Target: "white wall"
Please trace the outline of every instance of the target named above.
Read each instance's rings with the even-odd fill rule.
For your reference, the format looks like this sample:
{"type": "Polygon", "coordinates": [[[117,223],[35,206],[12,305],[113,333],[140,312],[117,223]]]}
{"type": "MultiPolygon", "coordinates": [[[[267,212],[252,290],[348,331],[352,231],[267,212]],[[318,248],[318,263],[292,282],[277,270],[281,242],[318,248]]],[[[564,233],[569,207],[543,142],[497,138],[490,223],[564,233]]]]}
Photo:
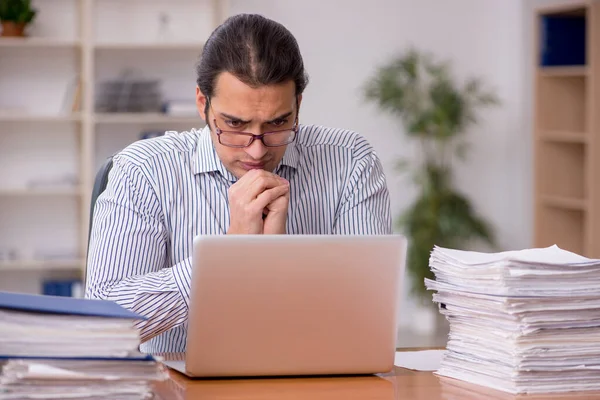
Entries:
{"type": "MultiPolygon", "coordinates": [[[[311,80],[304,97],[302,118],[306,122],[349,128],[364,134],[379,152],[388,176],[393,211],[396,215],[410,203],[415,193],[409,182],[396,176],[393,166],[396,157],[410,155],[415,149],[405,138],[397,121],[364,103],[360,96],[360,87],[373,71],[376,65],[412,45],[453,62],[458,77],[474,75],[481,76],[496,89],[503,102],[502,107],[485,113],[483,123],[471,132],[472,148],[468,164],[456,167],[457,184],[473,201],[474,206],[495,226],[502,249],[529,247],[531,242],[530,181],[530,134],[525,129],[525,108],[522,89],[525,60],[523,41],[523,6],[521,0],[455,0],[451,1],[425,0],[321,1],[231,0],[231,13],[247,12],[259,13],[283,23],[297,37],[311,80]]],[[[414,326],[415,310],[406,298],[400,320],[403,326],[414,326]]]]}

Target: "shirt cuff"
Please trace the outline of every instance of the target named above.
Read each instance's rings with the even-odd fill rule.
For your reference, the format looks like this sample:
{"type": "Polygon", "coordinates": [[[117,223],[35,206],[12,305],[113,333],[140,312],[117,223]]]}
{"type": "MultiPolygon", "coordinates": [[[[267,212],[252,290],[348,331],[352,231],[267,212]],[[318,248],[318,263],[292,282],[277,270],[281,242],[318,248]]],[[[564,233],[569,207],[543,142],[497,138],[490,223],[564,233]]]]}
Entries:
{"type": "Polygon", "coordinates": [[[189,302],[191,283],[192,259],[190,257],[177,264],[170,269],[174,280],[181,295],[185,303],[187,309],[189,310],[189,302]]]}

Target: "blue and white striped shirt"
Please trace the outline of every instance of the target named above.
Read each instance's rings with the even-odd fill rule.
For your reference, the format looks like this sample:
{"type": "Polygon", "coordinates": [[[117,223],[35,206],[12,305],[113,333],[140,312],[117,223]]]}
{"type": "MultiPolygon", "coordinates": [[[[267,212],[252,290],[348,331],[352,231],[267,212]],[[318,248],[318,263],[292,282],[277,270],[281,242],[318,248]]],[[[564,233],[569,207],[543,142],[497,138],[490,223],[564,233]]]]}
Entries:
{"type": "MultiPolygon", "coordinates": [[[[214,148],[208,128],[181,133],[168,131],[164,136],[135,142],[115,156],[107,187],[97,200],[93,219],[87,267],[86,297],[108,299],[149,318],[136,324],[140,330],[142,342],[141,350],[149,353],[185,351],[186,331],[192,266],[191,259],[193,239],[198,235],[226,234],[229,224],[228,189],[237,180],[221,162],[214,148]]],[[[352,131],[314,126],[301,126],[295,142],[289,145],[275,172],[290,182],[290,199],[287,221],[287,234],[392,234],[389,196],[383,169],[376,152],[364,138],[352,131]]]]}

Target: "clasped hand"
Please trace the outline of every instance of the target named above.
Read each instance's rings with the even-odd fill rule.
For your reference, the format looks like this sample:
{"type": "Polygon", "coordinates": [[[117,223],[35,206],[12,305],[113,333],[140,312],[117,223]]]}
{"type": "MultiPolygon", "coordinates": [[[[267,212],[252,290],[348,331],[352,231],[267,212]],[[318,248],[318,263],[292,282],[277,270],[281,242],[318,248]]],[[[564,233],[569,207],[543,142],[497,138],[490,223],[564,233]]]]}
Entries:
{"type": "Polygon", "coordinates": [[[286,223],[289,200],[289,182],[275,174],[261,169],[256,169],[249,171],[234,184],[230,188],[228,192],[230,211],[230,225],[227,234],[286,234],[286,223]]]}

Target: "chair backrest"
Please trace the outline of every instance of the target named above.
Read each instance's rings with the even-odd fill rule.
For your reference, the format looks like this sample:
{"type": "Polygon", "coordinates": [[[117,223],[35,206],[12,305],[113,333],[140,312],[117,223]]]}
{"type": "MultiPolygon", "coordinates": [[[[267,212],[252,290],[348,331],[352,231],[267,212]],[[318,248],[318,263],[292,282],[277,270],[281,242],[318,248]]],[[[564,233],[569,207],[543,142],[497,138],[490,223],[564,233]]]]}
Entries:
{"type": "MultiPolygon", "coordinates": [[[[93,218],[95,206],[97,200],[99,196],[106,188],[108,181],[108,176],[113,164],[113,157],[111,154],[104,162],[99,169],[96,175],[92,191],[91,197],[90,212],[89,217],[88,240],[87,250],[89,254],[89,246],[91,235],[93,218]]],[[[86,263],[83,285],[85,290],[86,283],[87,277],[87,254],[86,257],[86,263]]]]}

